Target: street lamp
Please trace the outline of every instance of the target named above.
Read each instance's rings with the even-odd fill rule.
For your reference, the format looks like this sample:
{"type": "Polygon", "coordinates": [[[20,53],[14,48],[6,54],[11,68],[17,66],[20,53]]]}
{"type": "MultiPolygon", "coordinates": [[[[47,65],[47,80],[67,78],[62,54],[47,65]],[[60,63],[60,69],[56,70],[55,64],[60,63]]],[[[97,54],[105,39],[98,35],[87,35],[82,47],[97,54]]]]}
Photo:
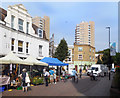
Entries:
{"type": "Polygon", "coordinates": [[[110,79],[110,67],[111,63],[110,65],[111,60],[110,53],[110,27],[107,27],[105,28],[109,30],[109,81],[110,79]]]}

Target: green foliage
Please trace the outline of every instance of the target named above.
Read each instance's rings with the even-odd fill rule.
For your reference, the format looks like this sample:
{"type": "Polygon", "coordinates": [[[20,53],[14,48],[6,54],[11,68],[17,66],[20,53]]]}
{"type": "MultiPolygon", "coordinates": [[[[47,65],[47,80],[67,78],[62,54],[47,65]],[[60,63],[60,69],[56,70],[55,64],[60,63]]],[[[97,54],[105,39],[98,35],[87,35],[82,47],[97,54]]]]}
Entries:
{"type": "Polygon", "coordinates": [[[116,68],[115,76],[114,79],[116,87],[120,90],[120,68],[116,68]]]}
{"type": "Polygon", "coordinates": [[[119,74],[120,74],[120,68],[119,67],[115,69],[115,72],[119,74]]]}
{"type": "Polygon", "coordinates": [[[61,62],[62,61],[66,59],[68,55],[68,47],[66,42],[64,38],[60,41],[60,42],[57,48],[56,49],[54,57],[58,58],[61,62]]]}
{"type": "Polygon", "coordinates": [[[113,57],[110,56],[110,49],[105,49],[107,50],[104,50],[102,59],[102,63],[105,64],[112,64],[114,62],[113,57]]]}
{"type": "Polygon", "coordinates": [[[109,64],[110,60],[109,49],[105,49],[107,50],[104,50],[102,60],[104,65],[105,64],[109,64]]]}
{"type": "Polygon", "coordinates": [[[120,53],[116,53],[116,56],[113,57],[114,61],[114,62],[116,65],[120,65],[120,53]]]}
{"type": "Polygon", "coordinates": [[[96,54],[101,54],[102,53],[103,55],[104,51],[105,50],[96,52],[96,54]]]}
{"type": "Polygon", "coordinates": [[[44,82],[43,81],[43,77],[39,77],[37,76],[33,78],[32,81],[33,84],[43,84],[44,82]]]}

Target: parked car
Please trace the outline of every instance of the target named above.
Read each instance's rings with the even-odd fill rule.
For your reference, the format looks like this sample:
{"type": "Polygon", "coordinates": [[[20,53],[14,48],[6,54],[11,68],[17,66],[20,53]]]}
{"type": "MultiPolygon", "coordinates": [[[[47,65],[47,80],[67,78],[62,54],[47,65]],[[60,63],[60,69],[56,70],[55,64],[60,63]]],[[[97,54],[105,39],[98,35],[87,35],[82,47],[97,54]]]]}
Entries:
{"type": "Polygon", "coordinates": [[[110,71],[114,73],[115,73],[115,68],[112,68],[110,71]]]}

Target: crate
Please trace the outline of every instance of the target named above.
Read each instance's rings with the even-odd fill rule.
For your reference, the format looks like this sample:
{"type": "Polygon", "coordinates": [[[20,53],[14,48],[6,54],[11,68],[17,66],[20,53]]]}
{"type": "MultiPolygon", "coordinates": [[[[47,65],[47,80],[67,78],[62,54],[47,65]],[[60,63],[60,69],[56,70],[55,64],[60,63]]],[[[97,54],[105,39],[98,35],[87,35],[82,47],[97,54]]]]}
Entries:
{"type": "Polygon", "coordinates": [[[3,86],[1,87],[0,88],[0,92],[3,92],[5,89],[5,87],[3,86]]]}

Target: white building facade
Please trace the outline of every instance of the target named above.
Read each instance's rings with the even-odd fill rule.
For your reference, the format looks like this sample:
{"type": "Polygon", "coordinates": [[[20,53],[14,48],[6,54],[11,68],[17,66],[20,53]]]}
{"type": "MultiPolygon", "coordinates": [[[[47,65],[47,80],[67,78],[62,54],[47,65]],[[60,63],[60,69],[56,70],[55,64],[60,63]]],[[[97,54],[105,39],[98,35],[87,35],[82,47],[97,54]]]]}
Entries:
{"type": "Polygon", "coordinates": [[[29,55],[33,56],[38,59],[43,59],[41,58],[48,57],[49,55],[49,41],[39,36],[39,33],[36,34],[32,26],[32,18],[28,13],[24,6],[22,4],[18,4],[18,5],[9,6],[7,12],[7,16],[5,18],[5,24],[4,26],[1,22],[0,27],[0,40],[1,38],[0,45],[0,55],[3,56],[7,54],[11,51],[12,51],[18,56],[23,59],[28,57],[29,55]]]}

